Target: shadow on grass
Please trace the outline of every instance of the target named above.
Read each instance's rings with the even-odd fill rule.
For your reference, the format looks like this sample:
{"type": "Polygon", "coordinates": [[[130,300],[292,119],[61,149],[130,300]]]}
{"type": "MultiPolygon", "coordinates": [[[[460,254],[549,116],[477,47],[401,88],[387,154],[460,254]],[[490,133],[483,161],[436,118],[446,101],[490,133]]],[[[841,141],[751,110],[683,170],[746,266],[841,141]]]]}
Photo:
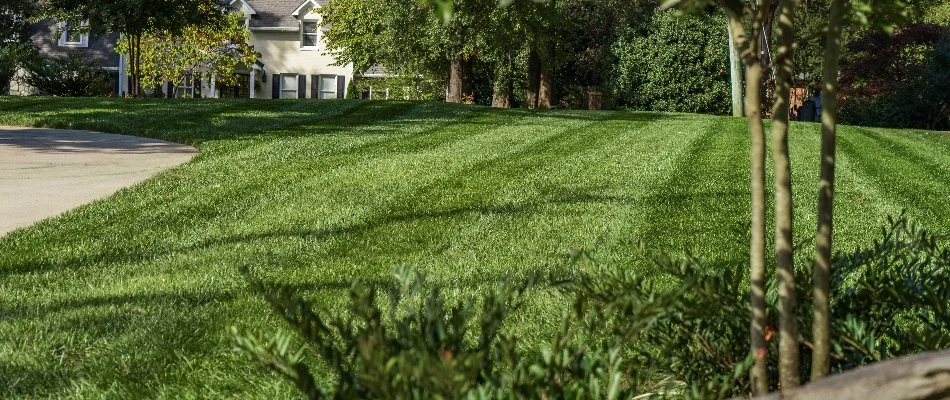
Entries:
{"type": "MultiPolygon", "coordinates": [[[[337,236],[364,234],[394,224],[401,224],[431,220],[454,219],[470,214],[522,216],[541,212],[544,207],[597,203],[618,204],[624,206],[640,206],[660,199],[668,204],[673,205],[695,200],[694,195],[688,193],[666,194],[654,199],[599,194],[573,189],[556,190],[549,188],[544,199],[522,203],[494,204],[471,204],[467,206],[440,210],[436,209],[390,214],[343,226],[322,228],[295,227],[221,237],[187,246],[165,248],[161,251],[139,251],[119,249],[71,258],[59,258],[52,260],[38,260],[31,262],[12,264],[0,271],[0,277],[8,278],[18,274],[42,273],[55,268],[61,271],[78,269],[91,265],[109,265],[121,263],[138,263],[172,255],[189,253],[224,246],[246,244],[278,238],[325,239],[337,236]]],[[[721,196],[736,196],[740,193],[720,193],[721,196]]]]}
{"type": "Polygon", "coordinates": [[[59,301],[37,306],[25,306],[6,308],[0,308],[0,315],[4,318],[17,318],[27,316],[38,316],[84,308],[98,308],[102,307],[109,308],[158,303],[173,304],[177,307],[188,308],[219,302],[228,301],[235,299],[235,294],[229,291],[216,290],[208,292],[199,292],[195,291],[187,292],[161,293],[142,293],[87,297],[80,299],[74,299],[66,301],[59,301]]]}
{"type": "Polygon", "coordinates": [[[82,131],[44,130],[29,128],[14,128],[10,129],[0,129],[0,147],[12,148],[47,154],[58,154],[95,153],[106,152],[112,154],[189,154],[195,151],[190,147],[168,142],[149,139],[134,138],[120,135],[96,133],[82,131]]]}
{"type": "MultiPolygon", "coordinates": [[[[62,129],[84,129],[149,137],[195,145],[210,140],[240,139],[258,136],[279,137],[299,135],[326,134],[359,125],[386,124],[391,126],[390,132],[398,132],[398,125],[417,123],[419,119],[431,121],[456,119],[472,112],[523,118],[578,120],[620,119],[629,121],[684,118],[675,114],[632,112],[547,111],[519,109],[500,110],[477,106],[411,101],[370,101],[354,100],[332,101],[300,100],[231,100],[209,99],[158,100],[28,98],[0,101],[0,109],[11,113],[5,118],[0,117],[0,123],[27,123],[32,126],[62,129]]],[[[497,124],[494,120],[484,124],[497,124]]]]}

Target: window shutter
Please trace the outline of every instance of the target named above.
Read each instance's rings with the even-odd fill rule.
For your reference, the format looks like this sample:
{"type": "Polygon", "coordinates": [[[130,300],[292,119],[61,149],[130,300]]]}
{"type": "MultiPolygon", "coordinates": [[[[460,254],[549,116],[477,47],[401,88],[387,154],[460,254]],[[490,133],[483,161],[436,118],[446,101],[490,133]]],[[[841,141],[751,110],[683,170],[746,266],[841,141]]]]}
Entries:
{"type": "Polygon", "coordinates": [[[280,97],[280,84],[281,80],[280,78],[280,74],[273,74],[271,75],[272,87],[272,98],[275,99],[279,99],[280,97]]]}
{"type": "Polygon", "coordinates": [[[311,91],[311,98],[318,99],[319,99],[319,84],[320,78],[319,80],[319,75],[311,75],[310,79],[311,79],[310,89],[311,91]]]}
{"type": "Polygon", "coordinates": [[[345,98],[345,76],[337,76],[337,99],[341,99],[345,98]]]}
{"type": "Polygon", "coordinates": [[[166,82],[165,87],[166,85],[166,98],[170,99],[174,98],[175,87],[174,86],[171,82],[166,82]]]}
{"type": "Polygon", "coordinates": [[[201,98],[201,78],[199,77],[195,77],[193,83],[193,98],[201,98]]]}
{"type": "Polygon", "coordinates": [[[306,92],[307,88],[306,84],[307,80],[307,76],[305,75],[299,75],[298,78],[298,99],[306,99],[306,92]]]}

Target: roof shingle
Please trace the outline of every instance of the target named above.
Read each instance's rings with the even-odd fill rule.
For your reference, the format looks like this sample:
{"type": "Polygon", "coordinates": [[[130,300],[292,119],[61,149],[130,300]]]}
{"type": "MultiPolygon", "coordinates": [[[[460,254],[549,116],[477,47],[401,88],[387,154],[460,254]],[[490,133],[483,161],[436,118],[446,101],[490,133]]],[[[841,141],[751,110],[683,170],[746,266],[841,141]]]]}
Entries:
{"type": "MultiPolygon", "coordinates": [[[[256,11],[256,15],[251,18],[250,23],[250,28],[275,27],[293,27],[298,26],[298,21],[292,14],[296,9],[309,0],[244,0],[256,11]]],[[[322,6],[328,2],[328,0],[319,0],[316,2],[322,6]]]]}

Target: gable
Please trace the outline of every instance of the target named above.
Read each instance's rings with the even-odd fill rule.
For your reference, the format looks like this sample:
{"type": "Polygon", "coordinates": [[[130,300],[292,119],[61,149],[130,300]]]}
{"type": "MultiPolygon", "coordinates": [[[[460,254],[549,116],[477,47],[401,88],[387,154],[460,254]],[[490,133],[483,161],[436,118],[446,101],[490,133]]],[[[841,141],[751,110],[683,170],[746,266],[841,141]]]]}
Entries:
{"type": "Polygon", "coordinates": [[[243,13],[244,15],[249,16],[255,15],[257,14],[256,10],[252,7],[244,0],[231,0],[229,5],[233,10],[237,10],[243,13]]]}
{"type": "Polygon", "coordinates": [[[301,11],[305,14],[315,8],[318,8],[327,4],[330,0],[239,0],[247,3],[249,7],[253,8],[257,13],[251,17],[249,24],[250,28],[268,28],[272,29],[281,28],[293,28],[295,29],[299,27],[299,19],[301,11]]]}

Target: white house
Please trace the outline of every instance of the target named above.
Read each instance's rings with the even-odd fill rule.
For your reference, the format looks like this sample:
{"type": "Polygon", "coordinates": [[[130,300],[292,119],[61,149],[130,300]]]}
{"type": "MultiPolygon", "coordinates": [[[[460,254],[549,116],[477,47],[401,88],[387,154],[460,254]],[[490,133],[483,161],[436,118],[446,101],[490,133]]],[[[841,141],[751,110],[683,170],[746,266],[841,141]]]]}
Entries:
{"type": "Polygon", "coordinates": [[[246,17],[248,28],[251,34],[251,43],[261,56],[257,64],[247,72],[248,89],[247,93],[249,97],[266,99],[275,98],[309,98],[326,99],[343,98],[353,76],[353,65],[334,66],[335,60],[327,54],[322,31],[319,27],[321,22],[320,8],[326,5],[329,0],[232,0],[229,5],[233,10],[242,12],[246,17]]]}
{"type": "MultiPolygon", "coordinates": [[[[353,77],[353,65],[334,66],[335,60],[327,54],[322,31],[320,9],[330,0],[225,0],[225,4],[232,10],[243,13],[251,38],[251,43],[261,56],[256,64],[238,72],[238,85],[230,87],[215,84],[214,79],[190,81],[177,87],[164,86],[161,90],[169,97],[246,97],[263,99],[295,98],[335,99],[345,97],[346,90],[353,77]]],[[[95,62],[108,70],[115,71],[115,94],[127,93],[129,80],[126,74],[126,58],[114,51],[119,35],[78,33],[61,23],[45,21],[34,25],[32,39],[43,54],[59,56],[78,51],[87,60],[95,62]]],[[[11,90],[11,94],[33,94],[36,90],[16,84],[11,90]]]]}

